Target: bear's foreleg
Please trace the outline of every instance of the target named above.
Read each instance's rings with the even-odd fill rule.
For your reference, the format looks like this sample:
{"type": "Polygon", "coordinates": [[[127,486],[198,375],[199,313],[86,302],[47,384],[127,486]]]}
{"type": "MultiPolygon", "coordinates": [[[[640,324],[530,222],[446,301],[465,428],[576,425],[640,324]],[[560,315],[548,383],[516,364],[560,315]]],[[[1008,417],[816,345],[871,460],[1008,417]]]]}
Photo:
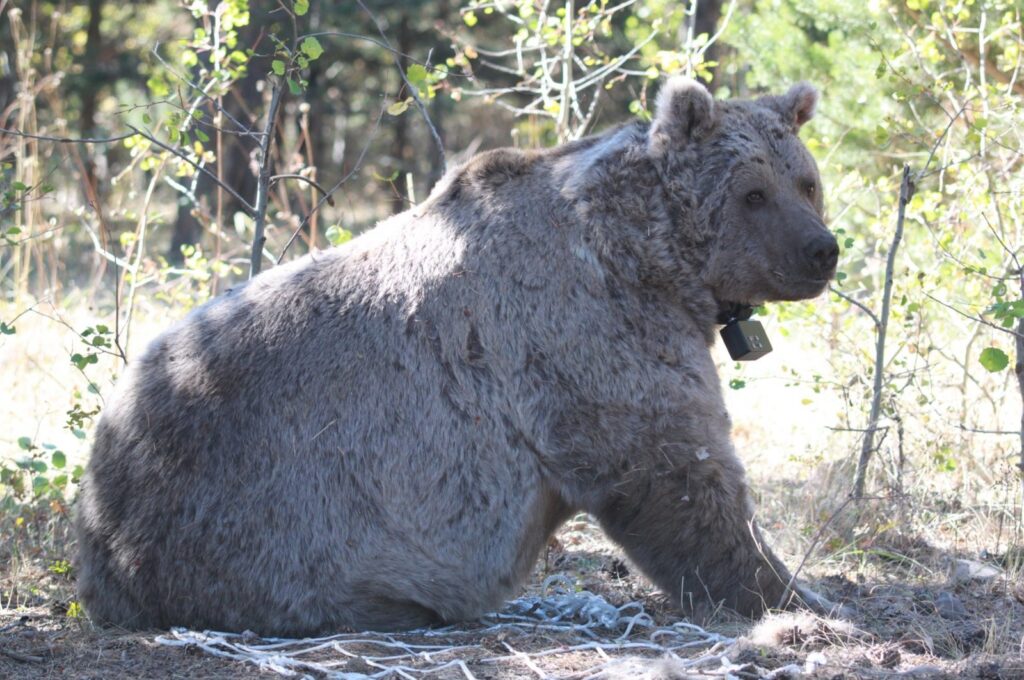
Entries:
{"type": "Polygon", "coordinates": [[[759,616],[767,610],[788,605],[790,573],[764,542],[755,524],[741,463],[729,450],[680,463],[637,465],[612,487],[595,513],[609,536],[623,546],[629,555],[648,576],[688,613],[697,615],[711,611],[720,604],[750,616],[759,616]]]}

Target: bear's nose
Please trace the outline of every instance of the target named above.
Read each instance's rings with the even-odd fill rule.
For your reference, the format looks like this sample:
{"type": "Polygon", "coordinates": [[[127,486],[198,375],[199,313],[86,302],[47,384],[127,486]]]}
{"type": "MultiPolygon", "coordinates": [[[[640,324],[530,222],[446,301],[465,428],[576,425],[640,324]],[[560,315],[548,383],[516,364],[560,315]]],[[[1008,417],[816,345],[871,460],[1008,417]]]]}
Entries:
{"type": "Polygon", "coordinates": [[[837,240],[831,233],[822,233],[814,237],[805,247],[805,254],[823,276],[832,274],[837,264],[839,251],[837,240]]]}

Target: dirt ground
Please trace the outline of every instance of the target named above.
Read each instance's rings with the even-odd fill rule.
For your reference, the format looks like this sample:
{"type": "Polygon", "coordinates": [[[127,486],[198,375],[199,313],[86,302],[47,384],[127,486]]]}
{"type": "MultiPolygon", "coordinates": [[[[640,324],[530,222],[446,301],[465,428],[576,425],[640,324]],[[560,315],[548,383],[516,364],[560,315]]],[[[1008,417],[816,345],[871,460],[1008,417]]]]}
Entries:
{"type": "MultiPolygon", "coordinates": [[[[597,595],[614,607],[637,601],[652,618],[629,631],[547,625],[542,617],[511,625],[496,625],[493,619],[436,632],[395,635],[351,634],[303,657],[320,668],[296,666],[291,671],[308,677],[505,678],[526,677],[593,678],[879,678],[898,677],[933,678],[1024,679],[1024,584],[1012,578],[1006,556],[951,555],[914,540],[891,548],[901,558],[849,573],[812,573],[807,580],[821,593],[853,609],[843,619],[824,619],[805,613],[782,613],[755,624],[721,614],[703,627],[712,637],[669,655],[658,646],[673,647],[662,634],[678,620],[664,599],[646,583],[588,520],[579,517],[562,530],[539,565],[526,595],[540,596],[544,579],[556,573],[560,584],[597,595]]],[[[156,640],[168,632],[129,633],[94,629],[84,617],[67,616],[73,588],[70,576],[22,569],[17,575],[3,574],[0,603],[21,602],[21,606],[0,608],[0,678],[104,678],[280,678],[279,672],[250,663],[215,657],[196,643],[168,646],[156,640]]],[[[236,647],[257,647],[268,642],[252,636],[235,638],[236,647]]]]}

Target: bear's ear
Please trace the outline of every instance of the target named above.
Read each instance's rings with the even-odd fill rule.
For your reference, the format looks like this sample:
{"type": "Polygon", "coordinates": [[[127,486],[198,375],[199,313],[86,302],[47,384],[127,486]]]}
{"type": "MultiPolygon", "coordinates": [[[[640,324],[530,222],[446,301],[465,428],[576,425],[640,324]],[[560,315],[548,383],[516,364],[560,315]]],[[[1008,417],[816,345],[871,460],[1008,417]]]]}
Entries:
{"type": "Polygon", "coordinates": [[[704,86],[693,79],[681,76],[672,76],[662,87],[657,97],[654,116],[649,135],[649,148],[655,153],[671,146],[682,146],[692,141],[697,141],[705,136],[713,129],[715,121],[715,104],[713,98],[704,86]]]}
{"type": "Polygon", "coordinates": [[[813,117],[819,96],[818,90],[813,86],[805,82],[794,84],[785,95],[764,98],[770,107],[779,113],[786,124],[790,125],[795,132],[813,117]]]}

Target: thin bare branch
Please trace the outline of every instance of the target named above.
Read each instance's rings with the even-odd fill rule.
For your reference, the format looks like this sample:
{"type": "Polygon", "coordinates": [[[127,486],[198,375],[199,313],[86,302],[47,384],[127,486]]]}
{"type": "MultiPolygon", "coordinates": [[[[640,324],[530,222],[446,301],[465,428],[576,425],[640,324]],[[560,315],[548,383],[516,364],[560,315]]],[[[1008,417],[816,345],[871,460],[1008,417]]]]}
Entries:
{"type": "Polygon", "coordinates": [[[998,325],[981,317],[970,314],[928,293],[924,293],[928,298],[966,318],[985,325],[989,327],[1017,338],[1024,337],[1018,331],[998,325]]]}
{"type": "MultiPolygon", "coordinates": [[[[411,84],[403,68],[399,56],[392,51],[395,64],[404,82],[415,102],[429,130],[437,148],[442,169],[442,175],[446,168],[446,157],[443,142],[429,115],[416,87],[411,84]]],[[[372,21],[386,46],[390,49],[390,44],[381,26],[376,17],[368,8],[362,0],[356,0],[359,5],[372,21]]]]}
{"type": "Polygon", "coordinates": [[[873,393],[867,431],[863,439],[855,477],[854,497],[863,497],[867,466],[874,446],[874,436],[879,417],[883,385],[883,376],[885,369],[885,344],[890,310],[896,255],[903,235],[906,207],[913,195],[915,189],[909,165],[904,165],[898,200],[898,211],[896,228],[887,258],[881,312],[878,322],[873,383],[873,393]]]}
{"type": "Polygon", "coordinates": [[[966,432],[997,435],[1006,435],[1018,437],[1020,436],[1020,431],[1010,431],[974,428],[968,427],[962,424],[959,424],[959,429],[966,432]]]}
{"type": "MultiPolygon", "coordinates": [[[[423,66],[426,70],[445,74],[446,77],[469,78],[469,75],[454,72],[446,68],[431,65],[428,61],[422,61],[410,55],[393,48],[390,44],[365,35],[350,33],[339,31],[323,31],[319,32],[300,35],[298,39],[301,40],[307,37],[342,37],[365,41],[376,45],[396,56],[406,59],[410,62],[423,66]]],[[[481,50],[478,50],[481,54],[485,53],[481,50]]]]}
{"type": "Polygon", "coordinates": [[[223,182],[213,173],[207,169],[201,164],[193,160],[181,151],[162,142],[149,132],[138,129],[130,125],[127,127],[132,130],[135,134],[143,137],[160,148],[169,152],[186,162],[197,170],[205,174],[209,178],[239,201],[243,208],[252,216],[255,212],[255,208],[251,203],[240,195],[229,185],[223,182]]]}
{"type": "Polygon", "coordinates": [[[293,179],[305,182],[319,191],[322,195],[326,197],[327,203],[333,208],[335,205],[333,198],[329,196],[322,186],[314,180],[304,175],[298,174],[279,174],[271,177],[270,180],[271,184],[283,179],[293,179]]]}
{"type": "Polygon", "coordinates": [[[365,143],[352,169],[336,182],[323,196],[307,215],[303,219],[285,244],[275,263],[280,264],[291,245],[312,218],[329,198],[361,168],[364,159],[372,142],[376,136],[387,106],[386,101],[381,107],[372,130],[365,143]]]}
{"type": "Polygon", "coordinates": [[[135,133],[128,133],[111,137],[97,138],[75,138],[33,134],[25,133],[18,130],[9,129],[0,127],[0,133],[8,134],[20,137],[37,140],[71,144],[104,144],[117,142],[135,136],[135,133]]]}
{"type": "Polygon", "coordinates": [[[875,326],[876,330],[880,327],[880,322],[876,314],[864,304],[830,285],[828,290],[833,293],[850,304],[858,308],[868,315],[872,320],[875,326]]]}
{"type": "Polygon", "coordinates": [[[158,41],[150,51],[158,61],[171,73],[182,82],[198,92],[202,95],[196,100],[195,106],[197,107],[203,99],[207,99],[213,104],[214,108],[237,126],[239,130],[238,134],[257,137],[261,134],[250,126],[244,124],[236,118],[213,98],[210,97],[204,88],[178,72],[159,54],[159,48],[160,44],[158,41]]]}

